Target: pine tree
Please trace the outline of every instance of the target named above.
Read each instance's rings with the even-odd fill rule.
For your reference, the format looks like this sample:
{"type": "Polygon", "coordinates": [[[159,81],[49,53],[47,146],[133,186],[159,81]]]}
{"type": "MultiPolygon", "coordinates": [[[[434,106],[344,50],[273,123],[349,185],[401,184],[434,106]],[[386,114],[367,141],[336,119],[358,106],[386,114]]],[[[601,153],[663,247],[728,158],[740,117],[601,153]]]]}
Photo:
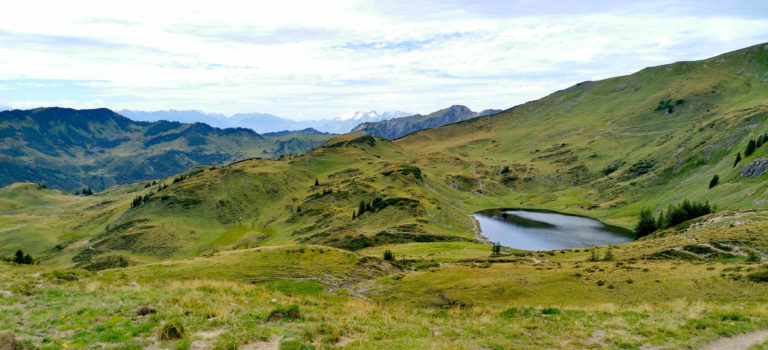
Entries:
{"type": "Polygon", "coordinates": [[[591,252],[590,256],[588,260],[591,261],[599,261],[599,258],[597,253],[597,249],[593,248],[591,251],[591,252]]]}
{"type": "Polygon", "coordinates": [[[638,238],[645,236],[655,231],[658,227],[656,222],[650,209],[643,208],[640,213],[640,219],[637,225],[635,231],[637,239],[638,238]]]}
{"type": "Polygon", "coordinates": [[[14,260],[13,261],[18,264],[22,264],[24,261],[24,255],[22,251],[21,250],[17,250],[17,251],[15,254],[14,260]]]}
{"type": "Polygon", "coordinates": [[[315,180],[314,186],[319,186],[319,182],[317,178],[315,180]]]}
{"type": "Polygon", "coordinates": [[[366,209],[365,202],[363,201],[361,201],[359,205],[358,212],[357,216],[359,217],[363,215],[365,213],[366,209]]]}
{"type": "Polygon", "coordinates": [[[737,154],[733,167],[736,167],[742,159],[740,152],[737,152],[737,154]]]}
{"type": "Polygon", "coordinates": [[[750,140],[747,145],[745,150],[745,154],[744,157],[748,157],[753,154],[756,149],[756,144],[754,140],[750,140]]]}
{"type": "Polygon", "coordinates": [[[353,209],[353,213],[352,218],[353,220],[356,219],[356,213],[353,209]]]}
{"type": "Polygon", "coordinates": [[[614,259],[614,255],[613,255],[611,247],[608,247],[608,248],[605,253],[603,260],[606,261],[611,261],[614,259]]]}
{"type": "Polygon", "coordinates": [[[718,185],[719,181],[719,177],[716,173],[711,180],[709,184],[709,187],[710,189],[718,185]]]}
{"type": "Polygon", "coordinates": [[[301,207],[299,206],[297,206],[296,212],[297,214],[301,213],[301,207]]]}
{"type": "Polygon", "coordinates": [[[393,261],[394,259],[394,254],[388,249],[386,249],[383,254],[383,256],[384,260],[389,261],[393,261]]]}

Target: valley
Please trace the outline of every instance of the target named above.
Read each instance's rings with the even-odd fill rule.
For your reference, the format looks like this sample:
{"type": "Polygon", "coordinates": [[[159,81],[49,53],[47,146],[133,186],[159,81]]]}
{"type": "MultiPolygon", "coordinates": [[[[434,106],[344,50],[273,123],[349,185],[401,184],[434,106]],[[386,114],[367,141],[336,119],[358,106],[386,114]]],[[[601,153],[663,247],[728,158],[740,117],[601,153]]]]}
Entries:
{"type": "MultiPolygon", "coordinates": [[[[10,330],[26,348],[321,349],[509,349],[697,348],[719,339],[768,328],[768,250],[765,167],[768,148],[756,146],[768,131],[768,45],[762,44],[703,60],[650,67],[628,76],[585,82],[501,112],[415,132],[399,138],[364,134],[278,134],[267,136],[284,143],[280,157],[246,157],[266,146],[244,137],[225,145],[243,152],[243,160],[217,165],[204,162],[181,171],[110,186],[85,197],[27,181],[0,188],[0,256],[10,257],[19,249],[35,258],[35,264],[0,263],[0,329],[10,330]],[[493,208],[521,208],[581,215],[633,232],[644,207],[656,215],[686,200],[711,204],[715,211],[622,243],[562,249],[523,250],[503,246],[496,255],[471,214],[493,208]],[[154,311],[138,312],[144,305],[154,311]]],[[[765,339],[756,338],[750,349],[766,348],[765,339]]]]}

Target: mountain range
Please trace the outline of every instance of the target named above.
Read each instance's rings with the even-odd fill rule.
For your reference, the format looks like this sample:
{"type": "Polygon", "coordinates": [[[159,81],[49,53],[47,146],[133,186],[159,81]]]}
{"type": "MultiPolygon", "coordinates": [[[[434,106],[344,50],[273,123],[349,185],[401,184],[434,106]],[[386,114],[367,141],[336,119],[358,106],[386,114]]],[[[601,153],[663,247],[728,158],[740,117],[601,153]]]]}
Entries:
{"type": "MultiPolygon", "coordinates": [[[[317,147],[335,135],[312,128],[292,129],[312,122],[293,121],[266,114],[240,114],[230,117],[193,111],[139,112],[120,111],[139,120],[135,121],[106,109],[92,110],[78,110],[62,108],[41,108],[32,110],[0,111],[0,136],[5,138],[0,150],[0,186],[21,181],[41,182],[55,188],[71,190],[90,187],[99,190],[109,186],[165,177],[199,165],[219,165],[252,157],[276,158],[283,155],[300,154],[317,147]],[[259,134],[251,128],[280,130],[259,134]],[[199,121],[209,121],[223,129],[199,121]],[[251,127],[230,127],[232,124],[251,127]]],[[[454,106],[425,116],[397,117],[402,112],[357,112],[329,121],[314,121],[324,123],[326,129],[345,128],[363,122],[355,131],[393,138],[428,127],[436,127],[490,112],[475,113],[462,106],[454,106]]]]}
{"type": "Polygon", "coordinates": [[[408,113],[397,111],[390,111],[379,113],[374,111],[350,113],[333,119],[307,120],[295,120],[264,113],[249,113],[235,114],[231,116],[192,110],[179,111],[175,110],[161,111],[143,111],[121,110],[117,113],[139,121],[158,121],[163,120],[187,123],[199,122],[222,128],[242,127],[251,129],[259,133],[275,132],[289,130],[299,130],[311,128],[324,132],[339,134],[348,132],[360,123],[373,122],[412,115],[408,113]]]}
{"type": "Polygon", "coordinates": [[[106,109],[80,110],[61,108],[41,108],[30,110],[0,111],[0,138],[4,139],[0,147],[0,186],[22,181],[40,182],[54,188],[72,190],[88,187],[99,190],[110,186],[166,177],[199,165],[221,165],[252,157],[274,158],[283,155],[303,153],[320,145],[333,136],[310,129],[295,133],[287,133],[266,137],[246,128],[218,129],[202,123],[186,124],[166,121],[136,122],[106,109]]]}
{"type": "MultiPolygon", "coordinates": [[[[124,251],[139,260],[160,256],[195,256],[206,246],[243,243],[260,234],[265,245],[272,241],[320,244],[355,250],[369,246],[417,241],[477,240],[470,213],[489,207],[515,206],[548,209],[591,216],[617,226],[632,226],[642,206],[661,207],[686,199],[708,200],[718,207],[741,211],[763,203],[765,173],[742,170],[762,163],[768,148],[758,148],[734,166],[734,160],[749,142],[767,132],[768,48],[756,46],[701,61],[677,63],[645,69],[634,74],[595,82],[587,81],[502,112],[416,132],[392,141],[368,135],[349,134],[337,137],[304,154],[277,160],[255,159],[197,172],[178,183],[169,178],[147,188],[142,184],[111,188],[96,197],[108,196],[113,199],[109,231],[103,225],[81,230],[78,236],[97,237],[92,243],[108,252],[124,251]],[[378,198],[378,210],[353,221],[352,216],[361,201],[368,202],[378,198]],[[135,196],[150,194],[144,204],[135,208],[127,206],[135,196]],[[719,175],[721,185],[707,189],[713,175],[719,175]],[[270,228],[265,237],[257,228],[270,228]]],[[[56,109],[4,112],[4,118],[22,119],[25,129],[2,134],[29,133],[21,150],[42,159],[24,168],[64,176],[66,170],[50,167],[59,159],[83,159],[77,170],[106,185],[105,174],[118,178],[136,173],[150,180],[172,172],[170,165],[182,167],[193,160],[217,164],[261,152],[266,156],[275,155],[274,142],[247,129],[215,129],[202,124],[136,123],[106,110],[79,112],[56,109]],[[84,132],[97,133],[96,142],[65,151],[57,146],[79,140],[84,132]],[[123,150],[124,157],[106,163],[100,156],[105,149],[123,150]],[[174,143],[188,144],[194,152],[162,151],[174,143]],[[160,170],[145,161],[156,156],[163,160],[160,170]],[[227,156],[221,148],[238,150],[235,156],[227,156]],[[64,124],[60,113],[74,113],[64,124]],[[136,145],[153,145],[144,153],[136,145]]],[[[471,115],[466,108],[454,107],[439,113],[458,112],[471,115]]],[[[75,217],[70,230],[86,224],[75,217]]],[[[324,140],[332,136],[305,131],[324,140]]],[[[4,154],[19,152],[5,147],[4,154]]]]}
{"type": "Polygon", "coordinates": [[[479,112],[474,112],[465,106],[457,105],[426,115],[415,115],[390,119],[376,122],[364,122],[352,129],[351,133],[362,133],[391,140],[398,138],[419,130],[438,127],[476,117],[490,115],[501,112],[501,110],[490,109],[479,112]]]}

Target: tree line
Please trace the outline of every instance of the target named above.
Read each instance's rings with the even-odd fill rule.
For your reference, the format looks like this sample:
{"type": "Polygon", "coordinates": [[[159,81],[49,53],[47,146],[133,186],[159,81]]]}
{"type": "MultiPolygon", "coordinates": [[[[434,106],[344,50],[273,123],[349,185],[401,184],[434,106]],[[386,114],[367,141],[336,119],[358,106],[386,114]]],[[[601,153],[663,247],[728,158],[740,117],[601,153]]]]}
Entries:
{"type": "Polygon", "coordinates": [[[684,200],[682,203],[670,205],[666,209],[661,211],[657,217],[654,217],[652,210],[648,208],[642,209],[640,213],[640,220],[636,227],[635,232],[638,238],[648,235],[658,230],[673,227],[688,220],[714,212],[714,209],[708,202],[700,203],[693,201],[684,200]]]}
{"type": "Polygon", "coordinates": [[[358,218],[367,212],[375,212],[379,208],[379,204],[383,202],[383,197],[377,197],[370,202],[360,201],[357,212],[353,211],[352,219],[358,218]]]}

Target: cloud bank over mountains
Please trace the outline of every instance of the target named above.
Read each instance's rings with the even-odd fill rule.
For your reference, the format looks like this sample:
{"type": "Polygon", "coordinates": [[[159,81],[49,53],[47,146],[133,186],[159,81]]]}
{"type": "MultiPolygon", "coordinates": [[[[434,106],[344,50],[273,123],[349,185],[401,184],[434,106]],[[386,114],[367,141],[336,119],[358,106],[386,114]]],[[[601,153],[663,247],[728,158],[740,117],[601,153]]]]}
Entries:
{"type": "Polygon", "coordinates": [[[528,1],[348,1],[212,2],[139,0],[125,3],[94,1],[51,2],[30,1],[6,3],[0,27],[0,104],[22,109],[55,105],[79,108],[106,107],[116,110],[198,110],[228,114],[258,112],[304,120],[330,119],[354,110],[401,110],[425,114],[449,105],[462,104],[474,110],[510,107],[582,81],[616,76],[671,61],[698,59],[763,42],[768,35],[768,3],[761,1],[657,1],[621,4],[605,1],[571,1],[557,4],[528,1]]]}

